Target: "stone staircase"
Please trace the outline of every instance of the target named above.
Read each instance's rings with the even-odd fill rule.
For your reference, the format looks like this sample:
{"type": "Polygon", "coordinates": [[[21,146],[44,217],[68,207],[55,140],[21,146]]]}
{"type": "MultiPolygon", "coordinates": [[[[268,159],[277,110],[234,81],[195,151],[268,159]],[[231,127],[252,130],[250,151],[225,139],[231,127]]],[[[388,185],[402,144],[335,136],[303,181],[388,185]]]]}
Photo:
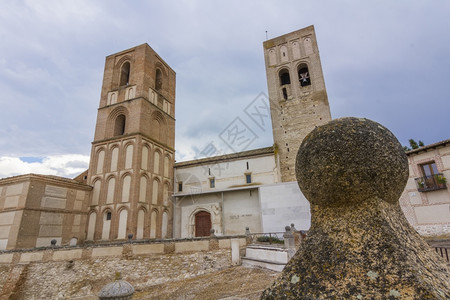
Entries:
{"type": "Polygon", "coordinates": [[[242,265],[248,267],[260,267],[280,272],[282,271],[288,261],[288,252],[283,246],[250,244],[246,249],[246,253],[244,257],[242,257],[242,265]]]}

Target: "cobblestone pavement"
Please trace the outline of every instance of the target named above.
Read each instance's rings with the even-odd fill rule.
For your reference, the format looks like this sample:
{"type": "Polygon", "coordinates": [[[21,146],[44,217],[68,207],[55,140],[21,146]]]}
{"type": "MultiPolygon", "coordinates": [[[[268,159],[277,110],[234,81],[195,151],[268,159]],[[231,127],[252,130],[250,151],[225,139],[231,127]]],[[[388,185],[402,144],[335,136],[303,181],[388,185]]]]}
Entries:
{"type": "Polygon", "coordinates": [[[272,283],[280,273],[264,269],[248,268],[238,266],[213,273],[175,282],[153,286],[145,290],[136,292],[133,299],[224,299],[229,300],[258,299],[263,290],[272,284],[272,283]]]}

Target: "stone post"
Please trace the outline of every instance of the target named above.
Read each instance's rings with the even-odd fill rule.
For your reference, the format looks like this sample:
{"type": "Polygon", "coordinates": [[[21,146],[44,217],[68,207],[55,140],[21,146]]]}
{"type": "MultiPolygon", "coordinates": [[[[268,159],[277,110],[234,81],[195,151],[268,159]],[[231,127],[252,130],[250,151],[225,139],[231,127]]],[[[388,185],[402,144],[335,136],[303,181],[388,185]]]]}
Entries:
{"type": "Polygon", "coordinates": [[[239,265],[240,263],[240,246],[239,239],[231,239],[231,251],[232,265],[239,265]]]}
{"type": "Polygon", "coordinates": [[[253,238],[249,229],[249,227],[246,227],[245,233],[246,237],[246,244],[248,245],[253,243],[253,238]]]}
{"type": "Polygon", "coordinates": [[[291,231],[294,237],[295,248],[298,249],[301,243],[301,234],[295,227],[294,223],[291,223],[291,231]]]}
{"type": "Polygon", "coordinates": [[[288,260],[290,260],[294,255],[296,251],[294,239],[294,236],[291,231],[291,227],[290,226],[286,226],[285,229],[285,233],[283,234],[284,242],[284,246],[287,250],[288,256],[288,260]]]}

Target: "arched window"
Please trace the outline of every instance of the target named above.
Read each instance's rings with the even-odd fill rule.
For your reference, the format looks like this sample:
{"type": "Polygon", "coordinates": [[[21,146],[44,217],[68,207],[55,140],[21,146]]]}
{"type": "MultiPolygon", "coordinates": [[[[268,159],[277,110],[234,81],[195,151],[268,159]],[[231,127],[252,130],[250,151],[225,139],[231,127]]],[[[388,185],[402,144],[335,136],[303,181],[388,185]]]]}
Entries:
{"type": "Polygon", "coordinates": [[[162,216],[162,220],[161,237],[163,238],[167,238],[168,228],[168,215],[167,211],[164,211],[162,216]]]}
{"type": "Polygon", "coordinates": [[[108,184],[107,194],[106,203],[108,204],[112,204],[114,201],[115,183],[115,181],[116,181],[114,177],[113,177],[109,179],[108,184]]]}
{"type": "Polygon", "coordinates": [[[96,214],[95,212],[91,212],[89,216],[88,228],[87,237],[86,239],[89,240],[94,240],[95,228],[96,218],[96,214]]]}
{"type": "Polygon", "coordinates": [[[96,174],[104,173],[103,172],[103,166],[104,162],[105,152],[106,151],[102,150],[98,152],[97,159],[97,163],[96,174]]]}
{"type": "Polygon", "coordinates": [[[289,84],[291,83],[290,78],[289,71],[286,69],[282,69],[279,74],[280,79],[280,83],[281,87],[283,85],[289,84]]]}
{"type": "Polygon", "coordinates": [[[131,177],[130,175],[126,175],[123,179],[122,186],[122,202],[129,202],[130,193],[131,181],[131,177]]]}
{"type": "Polygon", "coordinates": [[[158,204],[159,200],[158,198],[159,194],[159,181],[155,179],[153,180],[152,193],[152,204],[158,204]]]}
{"type": "Polygon", "coordinates": [[[150,221],[150,239],[152,239],[156,238],[156,234],[157,230],[156,231],[157,222],[158,212],[154,210],[153,210],[151,214],[150,221]]]}
{"type": "Polygon", "coordinates": [[[115,120],[114,132],[114,136],[119,136],[124,134],[125,132],[126,119],[125,115],[120,114],[122,115],[117,116],[115,120]]]}
{"type": "Polygon", "coordinates": [[[276,53],[274,49],[270,49],[268,52],[268,54],[269,66],[276,65],[276,53]]]}
{"type": "Polygon", "coordinates": [[[157,151],[155,151],[154,154],[154,173],[156,174],[160,174],[160,153],[157,151]]]}
{"type": "Polygon", "coordinates": [[[311,85],[311,83],[310,74],[307,66],[306,65],[302,65],[299,67],[298,76],[300,84],[302,87],[306,86],[311,85]]]}
{"type": "Polygon", "coordinates": [[[117,237],[119,239],[125,239],[127,235],[127,223],[128,211],[125,209],[124,209],[120,211],[119,218],[118,234],[117,237]]]}
{"type": "Polygon", "coordinates": [[[117,170],[118,159],[119,149],[118,147],[114,147],[112,151],[111,152],[111,160],[110,171],[112,172],[117,170]]]}
{"type": "Polygon", "coordinates": [[[108,240],[110,236],[110,232],[112,215],[111,211],[108,210],[104,212],[103,217],[103,222],[102,235],[101,239],[104,240],[108,240]]]}
{"type": "Polygon", "coordinates": [[[163,205],[168,205],[170,199],[169,196],[169,184],[167,183],[165,183],[163,189],[163,205]]]}
{"type": "Polygon", "coordinates": [[[129,84],[130,72],[130,64],[128,61],[124,63],[121,68],[120,79],[120,86],[124,86],[129,84]]]}
{"type": "Polygon", "coordinates": [[[162,73],[160,69],[156,69],[155,84],[155,90],[159,91],[162,87],[162,73]]]}
{"type": "Polygon", "coordinates": [[[147,146],[143,146],[142,148],[141,159],[141,169],[146,170],[148,169],[148,160],[149,148],[147,146]]]}
{"type": "Polygon", "coordinates": [[[131,144],[130,144],[126,147],[125,156],[125,169],[129,169],[132,168],[132,162],[133,158],[134,146],[131,144]]]}
{"type": "Polygon", "coordinates": [[[144,235],[144,229],[145,215],[145,211],[142,209],[141,208],[138,212],[137,224],[136,239],[143,239],[144,235]]]}
{"type": "Polygon", "coordinates": [[[147,197],[146,190],[147,192],[147,178],[145,176],[141,176],[140,180],[139,193],[139,202],[145,202],[147,197]]]}
{"type": "Polygon", "coordinates": [[[92,205],[98,205],[99,203],[100,194],[101,184],[101,180],[99,179],[94,182],[93,192],[92,195],[92,205]]]}

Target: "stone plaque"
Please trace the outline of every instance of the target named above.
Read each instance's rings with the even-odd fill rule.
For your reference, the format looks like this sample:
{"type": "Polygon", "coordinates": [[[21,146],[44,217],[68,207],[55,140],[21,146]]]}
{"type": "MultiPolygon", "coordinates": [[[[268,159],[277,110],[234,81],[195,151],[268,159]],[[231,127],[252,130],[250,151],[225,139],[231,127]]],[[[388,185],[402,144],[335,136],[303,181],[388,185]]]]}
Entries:
{"type": "Polygon", "coordinates": [[[41,201],[41,206],[44,207],[53,208],[57,208],[64,209],[66,206],[66,199],[55,198],[51,197],[43,197],[41,201]]]}
{"type": "Polygon", "coordinates": [[[62,198],[66,198],[67,194],[67,188],[58,187],[56,186],[46,185],[45,191],[45,195],[48,196],[50,196],[62,198]]]}

